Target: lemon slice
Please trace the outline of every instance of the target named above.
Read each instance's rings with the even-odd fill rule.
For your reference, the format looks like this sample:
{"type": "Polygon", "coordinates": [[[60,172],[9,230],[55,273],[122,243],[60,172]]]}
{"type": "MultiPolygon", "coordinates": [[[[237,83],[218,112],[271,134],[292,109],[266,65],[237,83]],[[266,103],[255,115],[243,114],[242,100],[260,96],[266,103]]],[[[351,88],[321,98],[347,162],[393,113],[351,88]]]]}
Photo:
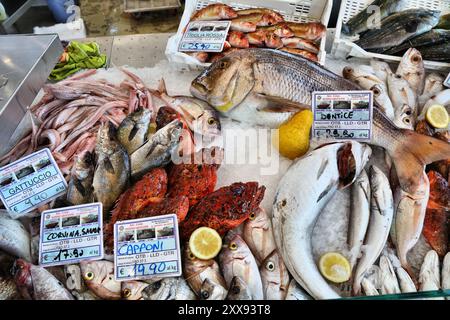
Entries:
{"type": "Polygon", "coordinates": [[[330,281],[336,283],[340,283],[345,282],[349,280],[351,275],[351,269],[349,261],[342,255],[334,252],[330,252],[323,255],[320,259],[319,264],[319,268],[323,276],[330,281]]]}
{"type": "Polygon", "coordinates": [[[426,113],[426,120],[427,120],[429,124],[436,128],[446,128],[448,125],[449,120],[449,116],[445,107],[441,105],[433,105],[428,108],[428,109],[426,113]]]}
{"type": "Polygon", "coordinates": [[[207,227],[200,227],[193,232],[190,237],[189,242],[189,247],[192,254],[196,257],[202,260],[208,260],[216,257],[221,249],[222,245],[222,240],[220,236],[214,229],[207,227]]]}

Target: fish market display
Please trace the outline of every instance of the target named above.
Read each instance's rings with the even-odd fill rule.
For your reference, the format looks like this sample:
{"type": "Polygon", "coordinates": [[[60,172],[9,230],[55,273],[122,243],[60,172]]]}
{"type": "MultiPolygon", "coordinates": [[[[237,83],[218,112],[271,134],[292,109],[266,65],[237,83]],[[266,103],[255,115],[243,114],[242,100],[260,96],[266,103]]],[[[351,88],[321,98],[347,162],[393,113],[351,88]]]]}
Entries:
{"type": "Polygon", "coordinates": [[[287,22],[281,14],[273,10],[265,8],[253,8],[240,10],[236,10],[224,4],[211,4],[195,12],[191,17],[191,21],[226,20],[230,20],[231,24],[223,52],[218,53],[198,52],[194,53],[186,52],[201,62],[214,62],[223,57],[237,50],[249,48],[253,46],[270,48],[284,50],[305,57],[314,61],[318,61],[318,56],[320,49],[320,41],[326,34],[326,28],[321,22],[309,22],[305,23],[291,22],[287,22]]]}

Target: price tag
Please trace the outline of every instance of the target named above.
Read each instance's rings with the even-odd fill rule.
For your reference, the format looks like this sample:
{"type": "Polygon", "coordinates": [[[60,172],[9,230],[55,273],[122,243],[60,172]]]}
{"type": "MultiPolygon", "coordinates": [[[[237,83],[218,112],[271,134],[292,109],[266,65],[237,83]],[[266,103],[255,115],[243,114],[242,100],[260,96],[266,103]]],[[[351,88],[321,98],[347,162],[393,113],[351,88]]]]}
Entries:
{"type": "Polygon", "coordinates": [[[67,184],[54,159],[49,149],[43,149],[16,161],[4,167],[0,168],[0,197],[5,207],[13,218],[18,218],[30,211],[47,203],[66,192],[67,184]]]}
{"type": "Polygon", "coordinates": [[[184,34],[179,44],[179,51],[184,52],[194,52],[198,51],[209,52],[222,52],[231,23],[231,21],[194,21],[189,23],[184,34]]]}
{"type": "Polygon", "coordinates": [[[103,243],[102,203],[92,203],[90,204],[47,210],[42,213],[41,221],[39,253],[39,264],[45,266],[60,265],[77,263],[83,260],[97,260],[102,259],[104,254],[103,243]]]}
{"type": "Polygon", "coordinates": [[[182,272],[177,217],[175,214],[117,222],[114,226],[114,243],[115,279],[118,281],[150,278],[154,276],[163,277],[176,276],[180,276],[182,272]]]}
{"type": "Polygon", "coordinates": [[[449,87],[450,89],[450,72],[449,74],[444,82],[444,86],[449,87]]]}
{"type": "Polygon", "coordinates": [[[373,91],[347,91],[337,92],[313,92],[312,97],[313,114],[314,116],[312,129],[314,137],[320,139],[355,140],[367,141],[371,139],[372,132],[373,96],[373,91]]]}

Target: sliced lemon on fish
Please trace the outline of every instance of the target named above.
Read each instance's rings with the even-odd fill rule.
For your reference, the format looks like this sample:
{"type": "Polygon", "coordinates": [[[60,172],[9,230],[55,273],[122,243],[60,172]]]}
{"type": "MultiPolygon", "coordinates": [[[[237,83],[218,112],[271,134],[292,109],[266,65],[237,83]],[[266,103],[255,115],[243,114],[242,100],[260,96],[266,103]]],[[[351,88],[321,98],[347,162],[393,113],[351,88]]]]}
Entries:
{"type": "Polygon", "coordinates": [[[345,282],[349,280],[351,276],[351,269],[349,261],[342,255],[338,253],[334,252],[330,252],[323,255],[320,259],[319,263],[319,267],[320,271],[325,278],[330,281],[336,283],[341,283],[345,282]]]}
{"type": "Polygon", "coordinates": [[[217,256],[221,249],[222,245],[222,240],[219,234],[214,229],[207,227],[200,227],[193,232],[190,237],[189,242],[189,248],[192,254],[199,259],[204,260],[208,260],[213,258],[217,256]]]}
{"type": "Polygon", "coordinates": [[[426,119],[429,124],[436,128],[446,128],[448,125],[449,121],[449,117],[448,113],[446,109],[443,105],[437,105],[437,104],[429,107],[426,113],[426,119]]]}

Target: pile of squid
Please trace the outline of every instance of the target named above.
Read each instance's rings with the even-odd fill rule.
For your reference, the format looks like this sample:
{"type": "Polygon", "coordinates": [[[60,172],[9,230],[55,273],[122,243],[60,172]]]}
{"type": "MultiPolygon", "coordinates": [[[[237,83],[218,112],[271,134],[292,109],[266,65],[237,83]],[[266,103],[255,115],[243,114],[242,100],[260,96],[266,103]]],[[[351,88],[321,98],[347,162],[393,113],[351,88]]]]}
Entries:
{"type": "MultiPolygon", "coordinates": [[[[201,62],[214,62],[220,59],[224,56],[238,50],[253,47],[269,48],[278,49],[302,56],[314,61],[318,61],[318,56],[320,49],[320,42],[326,33],[326,28],[322,23],[316,22],[299,23],[295,22],[287,22],[281,14],[273,10],[265,8],[253,8],[240,10],[236,10],[224,4],[217,3],[209,5],[202,9],[196,11],[191,17],[191,21],[230,20],[231,22],[230,30],[224,45],[223,52],[219,53],[198,52],[187,53],[201,62]]],[[[189,31],[199,31],[190,29],[189,31]]]]}

